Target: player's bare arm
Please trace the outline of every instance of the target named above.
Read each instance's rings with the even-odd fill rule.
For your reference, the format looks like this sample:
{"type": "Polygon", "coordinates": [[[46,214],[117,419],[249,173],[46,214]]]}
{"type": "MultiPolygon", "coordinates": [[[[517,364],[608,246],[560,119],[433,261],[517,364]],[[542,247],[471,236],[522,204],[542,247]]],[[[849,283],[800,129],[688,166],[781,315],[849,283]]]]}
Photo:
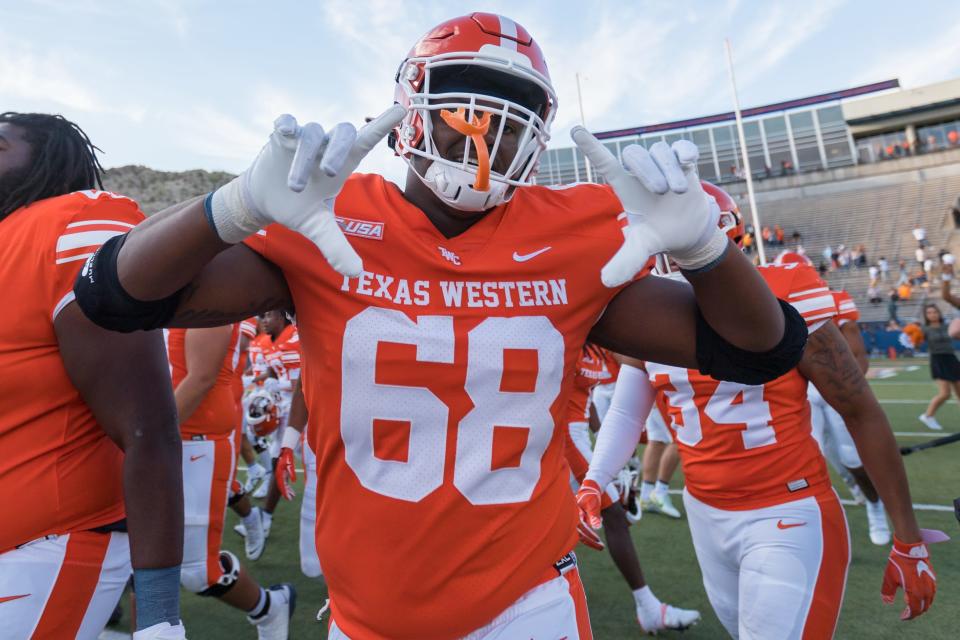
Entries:
{"type": "Polygon", "coordinates": [[[892,521],[897,538],[905,542],[919,542],[921,535],[913,511],[906,474],[897,445],[888,421],[850,349],[836,325],[827,322],[810,335],[799,370],[820,391],[824,398],[842,417],[854,440],[865,467],[884,503],[892,521]]]}
{"type": "Polygon", "coordinates": [[[840,326],[840,331],[848,345],[862,373],[866,374],[869,367],[868,355],[858,323],[852,321],[847,322],[840,326]]]}
{"type": "Polygon", "coordinates": [[[185,332],[184,350],[187,373],[174,390],[179,420],[184,423],[192,416],[215,383],[225,355],[229,349],[233,328],[232,324],[218,327],[189,329],[185,332]]]}
{"type": "Polygon", "coordinates": [[[101,426],[124,452],[124,488],[132,563],[135,569],[179,567],[182,558],[183,508],[180,437],[163,340],[159,332],[139,332],[123,335],[101,329],[86,318],[77,305],[69,304],[57,317],[54,324],[60,350],[68,375],[101,426]]]}
{"type": "Polygon", "coordinates": [[[349,123],[340,123],[328,135],[316,122],[300,126],[291,115],[277,118],[273,135],[247,172],[203,199],[196,198],[166,210],[99,251],[90,261],[87,277],[78,279],[78,299],[85,312],[104,326],[121,331],[160,326],[215,326],[244,319],[258,312],[290,306],[290,295],[279,269],[237,243],[271,223],[278,223],[299,232],[315,243],[333,267],[348,277],[360,274],[362,263],[339,229],[333,215],[333,202],[343,183],[367,153],[396,125],[405,110],[395,106],[357,132],[349,123]]]}

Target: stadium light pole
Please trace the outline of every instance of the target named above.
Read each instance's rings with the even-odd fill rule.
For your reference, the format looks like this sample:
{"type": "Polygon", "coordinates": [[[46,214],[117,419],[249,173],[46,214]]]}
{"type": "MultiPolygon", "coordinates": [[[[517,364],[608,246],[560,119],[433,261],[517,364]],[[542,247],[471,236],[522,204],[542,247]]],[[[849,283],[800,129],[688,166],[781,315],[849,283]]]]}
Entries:
{"type": "Polygon", "coordinates": [[[748,199],[751,209],[755,238],[761,265],[767,265],[763,238],[760,232],[761,228],[754,192],[752,175],[746,143],[735,78],[731,45],[728,37],[725,41],[726,55],[733,98],[736,123],[741,151],[743,166],[745,170],[748,195],[748,199]]]}
{"type": "MultiPolygon", "coordinates": [[[[582,98],[580,76],[580,72],[575,72],[579,107],[581,119],[581,125],[586,128],[582,98]]],[[[592,174],[589,159],[584,156],[587,181],[592,183],[592,174]]]]}

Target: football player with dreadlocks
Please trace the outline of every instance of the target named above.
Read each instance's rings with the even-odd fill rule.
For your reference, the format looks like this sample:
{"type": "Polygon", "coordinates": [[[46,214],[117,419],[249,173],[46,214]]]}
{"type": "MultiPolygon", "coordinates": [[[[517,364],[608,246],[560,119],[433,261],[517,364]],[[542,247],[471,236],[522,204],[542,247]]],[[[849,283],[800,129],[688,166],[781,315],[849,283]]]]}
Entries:
{"type": "Polygon", "coordinates": [[[296,307],[304,362],[309,444],[317,458],[316,546],[331,588],[331,638],[592,637],[574,555],[578,517],[563,459],[563,420],[579,350],[587,339],[620,353],[703,369],[719,377],[762,384],[795,366],[806,338],[799,314],[777,301],[748,261],[715,226],[719,212],[696,180],[697,149],[688,141],[624,150],[625,167],[587,130],[575,128],[573,138],[608,184],[548,189],[533,181],[558,106],[542,50],[524,27],[501,15],[475,13],[446,21],[425,34],[402,61],[395,78],[396,103],[358,132],[347,122],[328,130],[281,115],[267,144],[246,173],[208,197],[185,202],[98,251],[77,283],[78,299],[94,321],[126,331],[165,325],[212,325],[233,322],[268,309],[296,307]],[[378,175],[351,174],[374,145],[389,135],[409,171],[402,189],[378,175]],[[670,251],[694,287],[645,276],[644,266],[652,254],[670,251]],[[742,294],[738,305],[728,304],[733,287],[742,294]]]}
{"type": "Polygon", "coordinates": [[[0,113],[0,270],[7,320],[0,327],[0,468],[0,503],[17,516],[6,519],[0,530],[0,636],[14,640],[33,638],[97,638],[115,607],[132,570],[138,601],[135,639],[184,638],[179,618],[179,586],[183,528],[183,510],[176,412],[160,331],[114,334],[92,323],[74,302],[73,283],[85,260],[107,239],[123,234],[145,218],[133,200],[103,191],[96,147],[77,125],[56,114],[0,113]]]}

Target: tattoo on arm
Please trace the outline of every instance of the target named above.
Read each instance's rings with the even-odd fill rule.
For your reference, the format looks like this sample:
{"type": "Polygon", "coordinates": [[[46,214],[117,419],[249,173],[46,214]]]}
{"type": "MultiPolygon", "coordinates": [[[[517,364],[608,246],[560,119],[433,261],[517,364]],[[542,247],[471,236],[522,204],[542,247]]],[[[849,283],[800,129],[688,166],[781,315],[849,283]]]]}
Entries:
{"type": "Polygon", "coordinates": [[[800,365],[801,373],[814,383],[831,405],[841,404],[851,408],[863,405],[865,395],[873,399],[873,393],[849,347],[836,326],[831,323],[813,332],[809,336],[804,355],[800,365]]]}

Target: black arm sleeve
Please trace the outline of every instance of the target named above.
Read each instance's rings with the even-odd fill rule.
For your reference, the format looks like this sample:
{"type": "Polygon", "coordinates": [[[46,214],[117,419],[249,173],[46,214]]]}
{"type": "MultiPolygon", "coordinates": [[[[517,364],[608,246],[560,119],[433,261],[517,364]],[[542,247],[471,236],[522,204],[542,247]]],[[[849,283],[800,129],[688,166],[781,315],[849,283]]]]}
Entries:
{"type": "Polygon", "coordinates": [[[743,350],[729,343],[710,326],[698,308],[696,332],[696,356],[699,372],[719,380],[727,380],[749,385],[759,385],[784,375],[799,364],[806,344],[808,332],[804,319],[790,304],[778,299],[785,319],[784,335],[779,343],[771,350],[760,353],[743,350]]]}
{"type": "Polygon", "coordinates": [[[126,333],[138,330],[150,330],[162,327],[172,318],[178,305],[182,289],[166,298],[154,301],[142,301],[134,299],[122,288],[117,271],[117,258],[126,238],[125,234],[112,238],[102,245],[87,261],[74,283],[74,293],[79,307],[92,322],[106,329],[126,333]]]}

